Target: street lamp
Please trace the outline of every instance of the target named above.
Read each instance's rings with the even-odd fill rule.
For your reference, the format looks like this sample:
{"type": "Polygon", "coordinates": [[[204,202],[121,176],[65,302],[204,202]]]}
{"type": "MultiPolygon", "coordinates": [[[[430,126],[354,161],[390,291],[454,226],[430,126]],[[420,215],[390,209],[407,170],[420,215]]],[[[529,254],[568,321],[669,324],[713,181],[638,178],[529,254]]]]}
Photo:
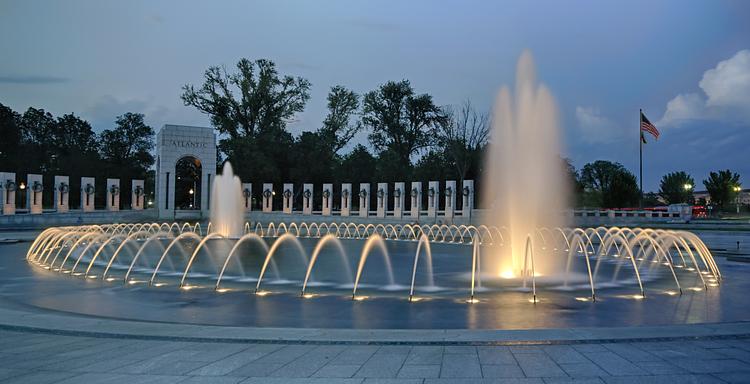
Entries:
{"type": "Polygon", "coordinates": [[[22,181],[19,186],[19,188],[22,192],[20,193],[20,197],[22,198],[19,199],[21,203],[20,206],[23,208],[25,208],[26,200],[26,196],[25,192],[26,186],[25,182],[22,181]]]}
{"type": "Polygon", "coordinates": [[[195,204],[195,190],[192,188],[190,188],[188,192],[190,196],[191,199],[190,208],[193,208],[195,204]]]}
{"type": "Polygon", "coordinates": [[[740,212],[740,196],[741,188],[738,184],[737,186],[734,186],[733,189],[736,194],[736,213],[739,214],[740,212]]]}
{"type": "Polygon", "coordinates": [[[687,183],[683,185],[683,188],[687,191],[693,188],[693,186],[691,184],[687,183]]]}

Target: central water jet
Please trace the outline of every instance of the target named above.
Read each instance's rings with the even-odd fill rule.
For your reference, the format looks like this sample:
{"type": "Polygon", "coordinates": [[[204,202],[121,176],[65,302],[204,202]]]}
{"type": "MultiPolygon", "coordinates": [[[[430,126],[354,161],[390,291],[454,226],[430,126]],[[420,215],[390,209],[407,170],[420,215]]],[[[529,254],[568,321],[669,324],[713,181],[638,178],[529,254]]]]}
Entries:
{"type": "Polygon", "coordinates": [[[238,176],[234,175],[231,164],[228,161],[224,163],[222,174],[215,176],[212,187],[212,197],[210,206],[210,210],[212,231],[221,235],[226,238],[238,239],[243,235],[244,211],[241,182],[238,176]]]}
{"type": "MultiPolygon", "coordinates": [[[[565,173],[560,156],[560,145],[556,102],[548,89],[536,81],[535,70],[531,53],[527,51],[520,56],[517,66],[516,81],[514,93],[507,87],[503,87],[498,94],[493,110],[491,140],[488,154],[485,160],[486,167],[484,188],[485,206],[489,209],[483,221],[488,226],[507,227],[510,237],[504,246],[493,250],[494,254],[487,258],[492,274],[504,277],[518,277],[521,273],[527,234],[534,234],[538,228],[552,228],[561,226],[563,210],[568,197],[568,187],[564,178],[565,173]]],[[[560,270],[552,252],[540,252],[536,261],[536,270],[544,274],[551,274],[560,270]]]]}

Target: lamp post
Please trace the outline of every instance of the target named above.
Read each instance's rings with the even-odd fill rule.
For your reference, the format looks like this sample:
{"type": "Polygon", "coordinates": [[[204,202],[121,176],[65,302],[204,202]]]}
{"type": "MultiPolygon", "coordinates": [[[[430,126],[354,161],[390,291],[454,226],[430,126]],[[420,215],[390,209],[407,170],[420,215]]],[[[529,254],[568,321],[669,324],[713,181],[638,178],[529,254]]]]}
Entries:
{"type": "Polygon", "coordinates": [[[736,213],[739,214],[740,212],[740,196],[741,188],[738,184],[737,186],[733,187],[733,189],[736,194],[736,213]]]}
{"type": "Polygon", "coordinates": [[[25,203],[26,198],[25,193],[26,186],[25,182],[22,181],[19,186],[20,193],[21,199],[19,199],[21,203],[21,207],[25,208],[25,203]]]}
{"type": "Polygon", "coordinates": [[[690,201],[690,193],[693,187],[694,186],[689,183],[685,183],[683,186],[683,187],[685,191],[685,203],[689,203],[690,201]]]}

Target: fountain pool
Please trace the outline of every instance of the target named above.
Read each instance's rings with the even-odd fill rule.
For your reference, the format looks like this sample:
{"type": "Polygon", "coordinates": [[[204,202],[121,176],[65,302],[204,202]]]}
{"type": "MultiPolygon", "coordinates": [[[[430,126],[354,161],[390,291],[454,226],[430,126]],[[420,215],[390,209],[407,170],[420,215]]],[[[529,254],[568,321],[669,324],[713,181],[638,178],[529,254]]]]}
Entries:
{"type": "Polygon", "coordinates": [[[735,269],[719,264],[699,237],[691,232],[632,228],[540,229],[528,238],[530,245],[527,269],[513,275],[499,275],[488,261],[494,247],[503,248],[506,229],[482,226],[422,226],[373,224],[288,222],[246,225],[238,239],[227,238],[199,224],[158,223],[49,228],[26,249],[26,263],[17,263],[15,258],[3,258],[10,277],[4,286],[16,292],[14,299],[20,303],[64,311],[119,318],[210,324],[292,327],[383,328],[525,328],[710,322],[736,319],[746,313],[739,308],[743,302],[735,293],[744,292],[743,279],[724,278],[723,272],[735,269]],[[533,270],[533,259],[541,254],[561,259],[559,272],[549,275],[533,270]]]}

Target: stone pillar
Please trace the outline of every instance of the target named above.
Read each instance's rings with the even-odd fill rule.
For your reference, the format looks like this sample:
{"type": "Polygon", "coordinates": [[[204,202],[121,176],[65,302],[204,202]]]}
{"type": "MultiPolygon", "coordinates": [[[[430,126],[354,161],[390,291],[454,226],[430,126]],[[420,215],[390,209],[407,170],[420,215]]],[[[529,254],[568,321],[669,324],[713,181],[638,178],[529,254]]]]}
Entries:
{"type": "Polygon", "coordinates": [[[81,177],[81,204],[80,204],[82,212],[93,212],[95,209],[95,178],[91,177],[81,177]]]}
{"type": "Polygon", "coordinates": [[[340,212],[341,216],[350,216],[352,199],[352,183],[343,183],[341,189],[341,207],[340,212]]]}
{"type": "Polygon", "coordinates": [[[444,214],[446,218],[453,218],[455,210],[456,194],[456,181],[452,180],[448,180],[450,181],[446,181],[446,187],[444,193],[445,197],[444,210],[444,214]]]}
{"type": "Polygon", "coordinates": [[[471,217],[474,206],[474,184],[473,180],[464,180],[463,182],[462,195],[462,217],[471,217]]]}
{"type": "Polygon", "coordinates": [[[427,210],[428,212],[427,217],[436,217],[438,209],[439,203],[439,181],[430,181],[428,185],[427,196],[428,194],[428,199],[427,210]]]}
{"type": "Polygon", "coordinates": [[[418,220],[420,213],[421,209],[422,197],[422,182],[411,182],[411,190],[410,194],[411,202],[411,218],[414,220],[418,220]]]}
{"type": "Polygon", "coordinates": [[[131,181],[131,210],[143,210],[145,202],[145,187],[144,180],[138,180],[136,179],[131,181]]]}
{"type": "Polygon", "coordinates": [[[69,193],[70,189],[69,178],[68,176],[54,176],[54,207],[57,212],[61,213],[69,211],[69,193]]]}
{"type": "Polygon", "coordinates": [[[106,181],[106,209],[109,211],[119,211],[120,205],[120,179],[112,179],[108,178],[106,181]]]}
{"type": "Polygon", "coordinates": [[[394,197],[394,218],[402,219],[403,215],[405,198],[405,182],[397,182],[394,186],[393,199],[394,197]]]}
{"type": "Polygon", "coordinates": [[[274,197],[273,184],[271,183],[263,183],[262,202],[262,211],[267,213],[273,211],[273,195],[274,197]]]}
{"type": "Polygon", "coordinates": [[[303,202],[302,208],[303,214],[307,215],[311,215],[313,210],[314,196],[314,188],[313,184],[305,183],[303,186],[303,199],[302,204],[303,202]]]}
{"type": "Polygon", "coordinates": [[[17,186],[15,182],[15,173],[0,173],[0,200],[2,203],[2,209],[0,213],[4,215],[15,215],[15,201],[17,186]]]}
{"type": "Polygon", "coordinates": [[[370,197],[370,187],[369,183],[360,183],[359,188],[360,188],[359,195],[359,217],[368,217],[369,213],[370,197]]]}
{"type": "Polygon", "coordinates": [[[293,210],[294,190],[292,182],[283,184],[282,194],[283,212],[291,214],[293,210]]]}
{"type": "Polygon", "coordinates": [[[388,192],[388,183],[378,183],[377,196],[377,217],[383,218],[386,217],[387,212],[388,192]]]}
{"type": "Polygon", "coordinates": [[[252,210],[252,183],[243,183],[242,188],[243,204],[245,212],[251,212],[252,210]]]}
{"type": "Polygon", "coordinates": [[[322,216],[329,216],[332,214],[333,192],[333,184],[323,184],[322,199],[322,216]]]}
{"type": "Polygon", "coordinates": [[[27,189],[26,187],[27,195],[26,206],[30,214],[41,214],[43,209],[42,205],[43,191],[44,189],[42,175],[36,174],[28,174],[27,177],[27,189]]]}

